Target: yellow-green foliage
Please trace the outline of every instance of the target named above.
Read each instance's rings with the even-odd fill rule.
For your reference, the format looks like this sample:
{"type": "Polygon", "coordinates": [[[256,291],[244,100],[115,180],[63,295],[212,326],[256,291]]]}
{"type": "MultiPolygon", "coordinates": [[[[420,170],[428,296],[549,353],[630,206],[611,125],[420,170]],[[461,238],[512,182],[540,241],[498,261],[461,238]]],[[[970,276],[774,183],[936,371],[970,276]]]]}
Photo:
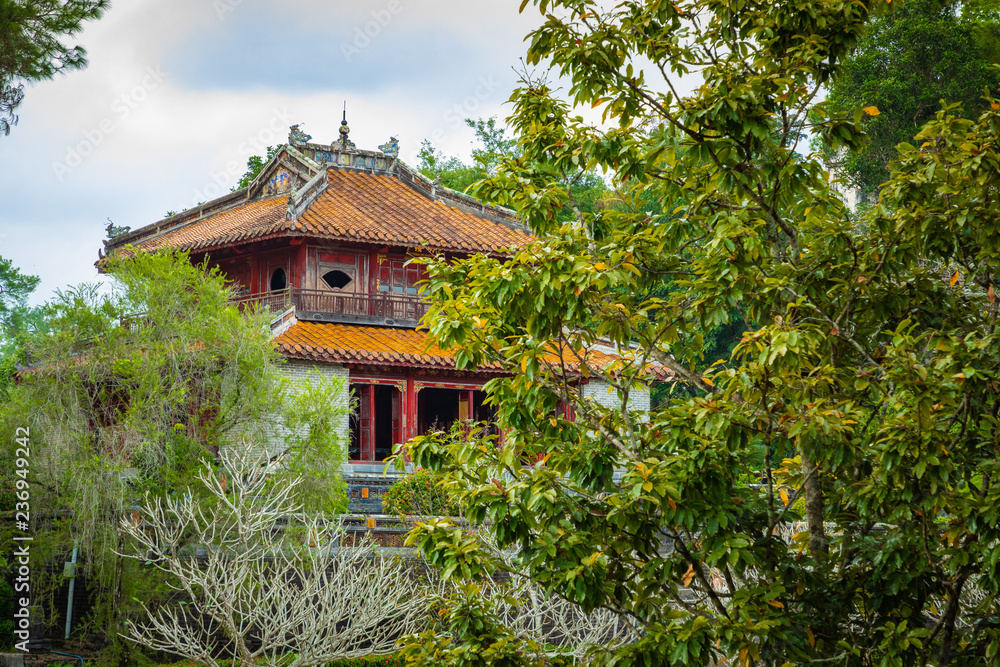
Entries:
{"type": "MultiPolygon", "coordinates": [[[[996,563],[1000,558],[1000,467],[1000,334],[997,330],[1000,265],[1000,100],[989,97],[979,118],[963,121],[952,107],[937,115],[899,155],[878,204],[858,221],[836,194],[819,156],[806,154],[802,133],[820,137],[834,151],[863,145],[862,118],[879,113],[874,107],[836,111],[821,96],[871,17],[896,7],[886,0],[657,1],[525,0],[541,11],[543,24],[528,37],[528,65],[550,64],[564,76],[568,99],[529,73],[510,99],[519,158],[504,161],[477,192],[517,210],[539,239],[506,258],[429,259],[425,293],[433,303],[426,320],[437,345],[457,350],[459,368],[509,371],[486,386],[504,436],[499,445],[468,434],[419,438],[409,447],[410,460],[444,478],[472,523],[484,522],[501,548],[517,549],[523,576],[587,609],[608,608],[635,622],[640,641],[612,649],[595,647],[597,663],[627,665],[790,664],[886,665],[995,664],[1000,653],[996,563]],[[580,169],[601,169],[613,176],[616,205],[563,223],[557,216],[570,198],[562,177],[580,169]],[[684,388],[647,412],[629,408],[629,397],[666,370],[684,388]],[[747,327],[734,349],[706,368],[707,332],[738,317],[747,327]],[[588,401],[580,380],[606,382],[615,401],[588,401]],[[584,351],[600,343],[619,347],[620,360],[608,366],[584,351]],[[572,104],[601,111],[606,122],[598,127],[573,113],[572,104]],[[562,418],[559,404],[574,408],[576,420],[562,418]],[[775,479],[783,458],[796,468],[775,479]]],[[[427,664],[540,664],[530,649],[511,650],[513,638],[470,601],[457,621],[407,641],[406,652],[427,664]],[[493,663],[470,648],[502,646],[493,663]]],[[[457,525],[427,520],[409,538],[444,575],[478,579],[505,567],[457,525]]]]}
{"type": "MultiPolygon", "coordinates": [[[[133,596],[156,600],[155,582],[115,554],[124,551],[117,523],[146,492],[165,495],[185,492],[196,470],[219,447],[266,448],[276,454],[287,448],[290,466],[276,473],[275,483],[281,483],[281,475],[308,472],[309,501],[313,509],[336,510],[344,505],[338,466],[344,455],[333,425],[342,421],[346,407],[307,392],[326,391],[333,395],[344,388],[327,383],[315,390],[308,386],[293,387],[279,372],[276,350],[265,332],[266,315],[240,311],[231,304],[223,275],[191,261],[181,252],[137,253],[131,257],[111,257],[104,266],[111,279],[110,289],[84,285],[60,292],[50,307],[49,331],[29,339],[30,368],[22,373],[8,403],[0,407],[0,426],[6,434],[19,426],[30,428],[31,519],[36,538],[32,552],[65,558],[75,541],[80,545],[82,567],[97,595],[93,616],[76,620],[80,631],[103,633],[110,645],[110,662],[125,665],[136,659],[135,648],[121,644],[116,633],[134,611],[133,596]]],[[[43,560],[34,563],[32,587],[45,590],[43,560]]],[[[58,576],[53,586],[65,584],[58,576]]]]}

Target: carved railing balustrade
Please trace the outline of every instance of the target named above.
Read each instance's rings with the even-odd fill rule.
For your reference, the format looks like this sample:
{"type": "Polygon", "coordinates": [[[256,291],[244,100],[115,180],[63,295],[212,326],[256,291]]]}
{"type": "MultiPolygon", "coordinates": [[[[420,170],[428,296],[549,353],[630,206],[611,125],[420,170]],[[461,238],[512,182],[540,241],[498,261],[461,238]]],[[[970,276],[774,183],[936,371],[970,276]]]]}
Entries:
{"type": "Polygon", "coordinates": [[[237,296],[233,301],[242,308],[254,305],[258,308],[277,314],[294,307],[297,320],[344,323],[373,324],[407,327],[416,327],[429,306],[418,297],[396,295],[384,292],[368,293],[355,293],[294,288],[287,288],[283,290],[237,296]]]}

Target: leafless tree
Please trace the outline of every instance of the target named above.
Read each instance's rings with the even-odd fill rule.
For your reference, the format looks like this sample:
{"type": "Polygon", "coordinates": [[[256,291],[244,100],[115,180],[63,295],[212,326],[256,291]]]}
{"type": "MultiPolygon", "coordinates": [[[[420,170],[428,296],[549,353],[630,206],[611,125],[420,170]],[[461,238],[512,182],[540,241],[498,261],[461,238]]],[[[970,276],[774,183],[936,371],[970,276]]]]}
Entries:
{"type": "Polygon", "coordinates": [[[483,593],[494,601],[496,611],[505,626],[510,628],[522,638],[532,640],[540,646],[557,646],[560,653],[582,658],[596,647],[609,648],[639,639],[635,629],[628,619],[606,609],[597,609],[587,615],[578,605],[556,595],[548,593],[518,573],[519,565],[516,553],[500,550],[482,534],[486,546],[499,555],[511,577],[505,580],[486,581],[483,585],[483,593]]]}
{"type": "Polygon", "coordinates": [[[333,659],[391,652],[399,636],[422,630],[426,599],[417,578],[404,562],[379,552],[367,539],[349,546],[342,525],[303,519],[295,494],[297,481],[276,489],[270,483],[265,461],[231,450],[222,454],[224,474],[218,474],[208,463],[197,475],[209,492],[200,497],[190,490],[180,499],[147,498],[138,515],[122,520],[122,529],[134,540],[135,550],[127,556],[141,560],[165,574],[181,600],[156,610],[143,607],[148,620],[130,625],[126,638],[150,649],[172,653],[210,667],[218,667],[221,658],[246,666],[295,667],[324,664],[333,659]]]}

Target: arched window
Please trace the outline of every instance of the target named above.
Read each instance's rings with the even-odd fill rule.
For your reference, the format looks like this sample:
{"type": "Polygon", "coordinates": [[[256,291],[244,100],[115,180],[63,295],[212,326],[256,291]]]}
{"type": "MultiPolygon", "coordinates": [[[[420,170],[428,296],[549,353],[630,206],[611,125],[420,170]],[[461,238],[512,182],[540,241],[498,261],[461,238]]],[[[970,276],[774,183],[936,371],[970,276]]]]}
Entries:
{"type": "Polygon", "coordinates": [[[285,270],[282,268],[276,268],[272,274],[270,281],[270,291],[277,291],[284,290],[287,286],[287,278],[285,270]]]}
{"type": "Polygon", "coordinates": [[[331,288],[340,290],[348,286],[353,280],[351,276],[343,271],[339,270],[330,270],[322,276],[322,280],[331,288]]]}

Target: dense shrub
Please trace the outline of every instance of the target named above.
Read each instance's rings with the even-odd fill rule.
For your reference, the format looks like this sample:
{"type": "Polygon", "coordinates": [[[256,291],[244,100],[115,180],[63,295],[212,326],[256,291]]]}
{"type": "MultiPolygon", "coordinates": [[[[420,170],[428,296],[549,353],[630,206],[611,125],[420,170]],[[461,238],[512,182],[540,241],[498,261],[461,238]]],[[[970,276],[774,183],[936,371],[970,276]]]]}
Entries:
{"type": "Polygon", "coordinates": [[[401,657],[394,655],[388,656],[368,656],[357,658],[342,659],[327,663],[326,667],[403,667],[406,661],[401,657]]]}
{"type": "Polygon", "coordinates": [[[14,479],[5,479],[0,482],[0,511],[6,512],[10,512],[14,511],[16,501],[14,483],[14,479]]]}
{"type": "Polygon", "coordinates": [[[446,489],[442,488],[429,470],[418,469],[414,473],[401,478],[392,484],[382,498],[383,512],[387,514],[404,515],[428,515],[451,516],[457,515],[458,511],[457,505],[446,489]]]}
{"type": "Polygon", "coordinates": [[[14,643],[13,606],[13,589],[7,581],[5,577],[0,577],[0,615],[0,645],[0,649],[7,649],[12,647],[14,643]]]}
{"type": "MultiPolygon", "coordinates": [[[[345,658],[336,660],[326,663],[325,667],[404,667],[406,661],[398,655],[386,655],[384,656],[367,656],[355,658],[345,658]]],[[[187,660],[168,665],[164,665],[164,667],[197,667],[197,663],[187,660]]],[[[227,660],[220,660],[218,663],[224,667],[233,667],[232,662],[227,660]]]]}

